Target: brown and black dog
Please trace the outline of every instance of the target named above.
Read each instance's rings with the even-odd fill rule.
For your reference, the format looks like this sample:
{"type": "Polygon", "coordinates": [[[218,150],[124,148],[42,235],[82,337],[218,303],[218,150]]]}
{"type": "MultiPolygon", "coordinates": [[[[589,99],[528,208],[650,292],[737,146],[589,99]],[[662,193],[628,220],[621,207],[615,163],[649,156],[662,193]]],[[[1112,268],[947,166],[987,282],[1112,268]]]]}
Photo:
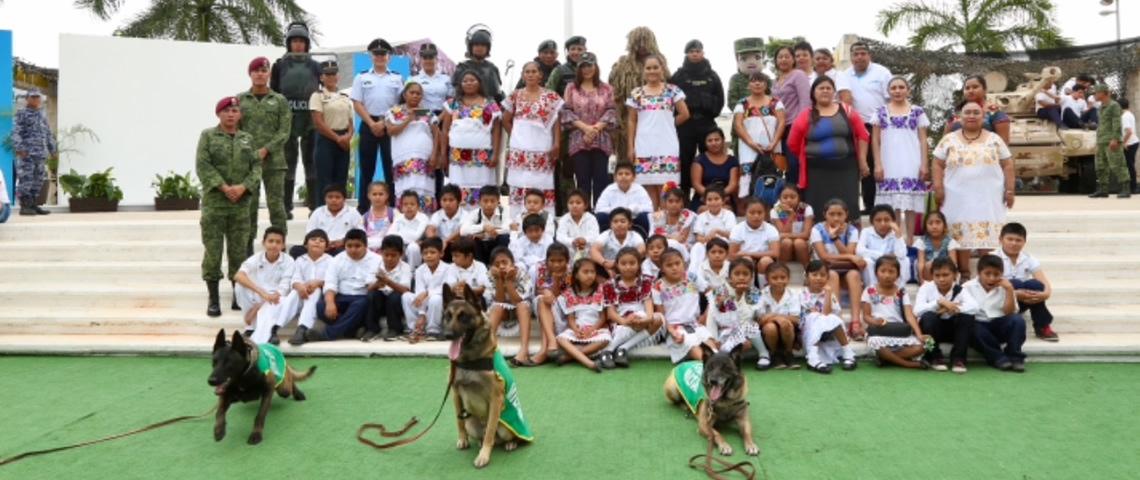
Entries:
{"type": "MultiPolygon", "coordinates": [[[[315,365],[303,374],[299,373],[283,364],[284,357],[268,358],[266,372],[259,368],[259,359],[263,352],[259,347],[246,339],[240,332],[235,330],[232,340],[227,343],[225,329],[218,332],[213,350],[213,370],[208,379],[208,384],[213,387],[218,399],[214,436],[216,441],[222,440],[226,432],[225,416],[229,407],[236,402],[247,402],[260,399],[260,407],[256,416],[253,430],[247,442],[253,446],[261,442],[265,419],[270,407],[274,391],[283,398],[293,397],[297,401],[303,401],[306,397],[296,384],[310,377],[316,369],[315,365]],[[279,374],[285,377],[279,380],[279,374]]],[[[274,347],[270,346],[272,352],[280,352],[274,347]]]]}
{"type": "MultiPolygon", "coordinates": [[[[703,345],[703,372],[700,379],[705,394],[698,404],[697,415],[699,433],[714,442],[720,454],[728,456],[733,454],[732,448],[716,428],[731,421],[735,422],[741,434],[747,454],[752,456],[759,455],[760,449],[753,439],[749,409],[747,381],[741,370],[741,357],[743,346],[739,345],[730,352],[715,352],[707,345],[703,345]]],[[[672,402],[684,406],[686,402],[674,370],[668,377],[664,385],[664,392],[667,399],[672,402]]]]}
{"type": "Polygon", "coordinates": [[[506,451],[512,451],[518,447],[520,441],[530,441],[521,437],[500,421],[504,408],[504,402],[517,402],[517,395],[508,400],[507,383],[493,368],[497,353],[497,344],[488,319],[480,307],[481,303],[470,289],[464,289],[464,296],[457,296],[450,285],[443,285],[444,305],[443,320],[445,337],[451,341],[449,357],[455,368],[452,390],[458,430],[457,449],[467,449],[473,440],[481,442],[481,448],[473,464],[477,469],[489,464],[493,446],[501,443],[506,451]]]}

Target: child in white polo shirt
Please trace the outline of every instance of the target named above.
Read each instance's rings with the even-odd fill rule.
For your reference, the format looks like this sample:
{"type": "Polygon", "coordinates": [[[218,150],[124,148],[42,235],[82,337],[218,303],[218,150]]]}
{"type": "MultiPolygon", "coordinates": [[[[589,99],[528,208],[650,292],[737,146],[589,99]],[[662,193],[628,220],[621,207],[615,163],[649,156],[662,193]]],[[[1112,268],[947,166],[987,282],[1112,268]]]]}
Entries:
{"type": "Polygon", "coordinates": [[[488,185],[480,189],[479,207],[467,213],[459,230],[462,236],[471,236],[476,242],[476,258],[487,265],[490,261],[490,253],[496,247],[500,246],[507,247],[509,243],[509,226],[500,203],[499,187],[488,185]]]}
{"type": "Polygon", "coordinates": [[[559,219],[555,237],[556,241],[566,246],[571,253],[571,261],[589,256],[590,245],[600,234],[599,224],[595,216],[586,210],[587,204],[587,199],[584,193],[579,190],[573,190],[568,194],[567,203],[568,213],[559,219]]]}
{"type": "Polygon", "coordinates": [[[1015,290],[1010,281],[1004,278],[1003,260],[993,255],[984,255],[977,263],[978,276],[962,286],[977,303],[978,310],[974,327],[974,347],[983,354],[988,364],[1000,370],[1020,373],[1025,371],[1025,354],[1021,351],[1027,334],[1023,317],[1016,312],[1015,290]]]}
{"type": "Polygon", "coordinates": [[[751,259],[756,263],[758,276],[762,276],[771,264],[775,262],[778,257],[780,236],[776,228],[767,222],[768,208],[759,198],[751,197],[745,201],[745,221],[738,224],[732,229],[729,239],[729,259],[735,259],[741,257],[746,257],[751,259]]]}
{"type": "Polygon", "coordinates": [[[413,268],[406,262],[402,261],[405,246],[402,238],[397,235],[389,235],[382,240],[381,247],[382,262],[376,276],[378,287],[370,292],[370,307],[365,322],[366,331],[361,340],[367,342],[375,340],[381,333],[379,318],[384,315],[386,321],[387,329],[381,338],[385,341],[391,341],[403,333],[404,327],[403,295],[411,291],[413,276],[413,268]]]}
{"type": "Polygon", "coordinates": [[[634,183],[636,177],[634,165],[626,161],[620,161],[615,165],[614,176],[614,182],[606,187],[602,192],[595,203],[594,210],[601,230],[611,229],[610,223],[614,210],[618,208],[626,208],[630,213],[631,222],[642,229],[643,234],[649,233],[649,214],[654,210],[652,201],[646,189],[639,184],[634,183]]]}
{"type": "Polygon", "coordinates": [[[407,190],[400,196],[401,214],[395,218],[389,230],[387,235],[397,235],[402,238],[405,246],[404,258],[412,268],[418,267],[422,262],[418,241],[422,238],[430,222],[426,214],[422,213],[419,208],[419,196],[414,190],[407,190]]]}
{"type": "Polygon", "coordinates": [[[451,247],[460,237],[460,228],[463,221],[463,214],[459,207],[461,190],[453,184],[448,184],[442,188],[439,195],[440,209],[433,213],[430,219],[429,225],[425,232],[425,237],[436,237],[442,240],[444,247],[444,261],[451,261],[451,247]]]}
{"type": "MultiPolygon", "coordinates": [[[[285,233],[281,228],[271,226],[265,230],[262,242],[265,251],[256,254],[244,261],[235,277],[235,295],[244,317],[246,335],[252,337],[256,323],[276,324],[282,313],[282,300],[289,294],[291,281],[293,277],[294,262],[292,258],[284,254],[285,233]]],[[[269,329],[257,338],[252,338],[253,342],[279,344],[275,329],[269,329]]]]}
{"type": "MultiPolygon", "coordinates": [[[[306,232],[318,229],[325,231],[329,239],[328,253],[334,257],[344,250],[345,236],[349,230],[363,228],[363,218],[357,210],[345,207],[346,191],[344,185],[332,184],[324,189],[325,205],[314,210],[309,218],[306,228],[306,232]]],[[[305,248],[301,246],[294,246],[290,251],[290,256],[296,258],[305,253],[305,248]]]]}
{"type": "Polygon", "coordinates": [[[724,206],[725,193],[720,185],[712,185],[705,190],[704,203],[706,210],[697,215],[691,227],[695,242],[692,246],[690,254],[690,271],[696,271],[703,262],[707,248],[707,242],[715,237],[728,241],[732,230],[736,226],[737,222],[735,213],[724,206]]]}
{"type": "Polygon", "coordinates": [[[1026,227],[1016,222],[1006,223],[1000,233],[1001,249],[995,254],[1003,260],[1004,277],[1013,284],[1019,306],[1018,313],[1023,314],[1028,309],[1036,336],[1045,341],[1056,342],[1060,339],[1051,327],[1053,316],[1045,304],[1046,300],[1051,296],[1051,284],[1037,259],[1023,251],[1027,235],[1026,227]]]}
{"type": "Polygon", "coordinates": [[[451,246],[452,264],[450,277],[445,280],[445,285],[450,285],[458,298],[463,298],[465,294],[464,289],[470,289],[477,298],[483,299],[489,285],[488,270],[485,264],[475,260],[475,245],[473,240],[462,236],[451,246]]]}
{"type": "Polygon", "coordinates": [[[296,346],[305,343],[305,333],[314,326],[317,316],[317,303],[322,295],[326,270],[333,260],[326,252],[328,242],[327,236],[323,230],[318,229],[306,234],[304,241],[307,253],[294,260],[294,272],[292,280],[293,290],[286,299],[288,310],[282,314],[275,325],[264,325],[259,322],[254,336],[258,336],[262,329],[274,328],[272,335],[276,335],[276,330],[287,325],[295,316],[298,320],[298,326],[289,340],[290,344],[296,346]]]}
{"type": "Polygon", "coordinates": [[[548,247],[553,243],[551,236],[546,234],[545,221],[540,214],[528,214],[523,221],[523,234],[511,240],[509,247],[519,267],[529,272],[533,266],[545,259],[548,247]]]}
{"type": "Polygon", "coordinates": [[[615,262],[617,253],[621,248],[628,247],[636,248],[642,254],[645,250],[645,243],[640,234],[631,230],[632,222],[632,215],[630,211],[622,206],[613,210],[612,217],[609,221],[610,229],[601,233],[593,243],[591,247],[590,257],[593,261],[607,270],[611,275],[616,275],[615,262]]]}
{"type": "Polygon", "coordinates": [[[436,237],[423,240],[421,247],[423,263],[415,270],[414,291],[403,294],[403,307],[409,333],[408,339],[410,343],[416,343],[422,340],[442,340],[443,289],[445,280],[451,276],[451,265],[442,261],[442,241],[436,237]]]}
{"type": "Polygon", "coordinates": [[[315,328],[307,331],[305,338],[306,342],[333,340],[354,335],[363,322],[368,310],[368,291],[377,289],[376,275],[382,263],[381,257],[367,249],[367,234],[361,229],[351,229],[345,235],[345,250],[343,254],[336,256],[326,271],[323,296],[317,303],[318,318],[327,324],[323,331],[315,328]]]}

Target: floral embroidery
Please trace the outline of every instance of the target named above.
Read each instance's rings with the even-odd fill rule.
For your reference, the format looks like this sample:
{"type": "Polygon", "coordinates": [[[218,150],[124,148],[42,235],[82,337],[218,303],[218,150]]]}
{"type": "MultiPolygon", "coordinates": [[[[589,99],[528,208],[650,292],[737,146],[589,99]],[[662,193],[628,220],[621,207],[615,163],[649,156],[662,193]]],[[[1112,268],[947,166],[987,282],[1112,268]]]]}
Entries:
{"type": "Polygon", "coordinates": [[[490,125],[497,114],[501,113],[501,109],[497,103],[490,101],[486,101],[481,105],[470,106],[466,105],[458,98],[452,98],[448,104],[450,110],[454,120],[467,119],[480,119],[484,125],[490,125]]]}
{"type": "Polygon", "coordinates": [[[491,168],[496,167],[496,163],[491,149],[468,149],[452,148],[450,157],[451,161],[454,165],[462,167],[471,166],[481,166],[491,168]]]}
{"type": "MultiPolygon", "coordinates": [[[[410,109],[405,105],[400,105],[390,109],[391,116],[394,123],[403,123],[410,113],[414,113],[414,109],[410,109]]],[[[435,123],[436,119],[435,115],[428,114],[430,115],[422,115],[417,117],[414,121],[430,125],[435,123]]]]}
{"type": "Polygon", "coordinates": [[[584,296],[577,293],[571,288],[567,287],[562,294],[566,302],[566,306],[569,311],[581,306],[594,306],[599,310],[604,309],[606,305],[606,301],[605,296],[601,288],[595,288],[594,291],[584,296]]]}
{"type": "MultiPolygon", "coordinates": [[[[825,292],[814,293],[804,288],[800,295],[801,305],[801,317],[805,316],[812,313],[822,313],[824,310],[825,292]]],[[[839,315],[841,307],[837,298],[833,295],[831,298],[831,311],[833,315],[839,315]]]]}
{"type": "Polygon", "coordinates": [[[653,219],[654,229],[652,234],[656,235],[660,235],[668,237],[674,235],[691,226],[696,216],[693,212],[687,209],[683,209],[680,214],[678,220],[672,224],[668,223],[667,214],[663,211],[658,211],[653,214],[653,219]]]}
{"type": "Polygon", "coordinates": [[[637,280],[635,285],[631,287],[625,285],[620,278],[615,278],[603,285],[603,290],[607,296],[607,303],[616,305],[636,303],[640,303],[650,296],[654,283],[654,278],[644,275],[637,280]]]}
{"type": "Polygon", "coordinates": [[[680,168],[679,156],[654,156],[652,157],[638,157],[636,167],[637,175],[656,174],[679,174],[680,168]]]}
{"type": "Polygon", "coordinates": [[[548,151],[536,152],[509,149],[506,161],[509,168],[516,168],[534,171],[542,173],[551,172],[555,164],[555,159],[550,156],[548,151]]]}
{"type": "Polygon", "coordinates": [[[643,87],[637,87],[631,92],[629,101],[633,103],[635,109],[642,111],[674,110],[677,96],[680,92],[679,88],[671,84],[667,84],[661,94],[657,95],[651,95],[646,93],[643,87]]]}
{"type": "Polygon", "coordinates": [[[772,116],[776,114],[778,99],[772,97],[767,105],[751,105],[746,96],[740,103],[743,107],[745,118],[772,116]]]}
{"type": "Polygon", "coordinates": [[[926,193],[928,189],[925,182],[917,178],[887,178],[878,183],[878,191],[880,194],[889,193],[926,193]]]}
{"type": "Polygon", "coordinates": [[[572,282],[571,274],[568,267],[564,275],[559,279],[555,278],[552,272],[549,271],[546,261],[540,261],[536,267],[536,275],[535,282],[536,292],[546,289],[554,290],[556,295],[560,295],[563,290],[572,282]]]}
{"type": "Polygon", "coordinates": [[[896,116],[890,115],[885,105],[877,110],[878,123],[881,129],[893,128],[900,129],[917,130],[920,117],[925,113],[921,106],[913,106],[910,113],[906,115],[896,116]]]}
{"type": "Polygon", "coordinates": [[[470,207],[475,207],[479,205],[480,192],[479,191],[481,187],[460,187],[462,203],[463,203],[470,207]]]}
{"type": "Polygon", "coordinates": [[[538,121],[544,125],[549,125],[550,121],[556,112],[556,108],[561,101],[560,97],[552,91],[546,91],[539,95],[536,100],[527,100],[523,98],[518,89],[510,95],[508,106],[513,106],[513,112],[516,118],[519,118],[538,121]]]}
{"type": "Polygon", "coordinates": [[[653,288],[659,293],[663,305],[681,298],[686,295],[699,295],[696,279],[690,272],[685,279],[675,284],[669,284],[664,278],[656,280],[653,288]]]}
{"type": "Polygon", "coordinates": [[[787,224],[789,220],[794,217],[794,222],[801,222],[805,221],[806,205],[801,202],[795,207],[797,208],[791,210],[787,209],[783,203],[778,203],[775,210],[776,216],[781,223],[787,224]]]}
{"type": "Polygon", "coordinates": [[[403,177],[413,175],[421,175],[426,176],[430,175],[429,164],[427,160],[423,159],[413,158],[414,159],[409,159],[394,166],[394,175],[397,180],[403,177]]]}

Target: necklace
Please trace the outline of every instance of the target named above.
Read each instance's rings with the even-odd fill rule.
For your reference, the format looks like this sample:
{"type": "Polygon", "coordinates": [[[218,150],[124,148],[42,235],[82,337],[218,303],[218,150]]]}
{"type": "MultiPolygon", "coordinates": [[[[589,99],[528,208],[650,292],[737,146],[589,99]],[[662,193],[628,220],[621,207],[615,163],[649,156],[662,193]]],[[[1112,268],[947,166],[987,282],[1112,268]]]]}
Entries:
{"type": "Polygon", "coordinates": [[[972,138],[966,135],[964,129],[961,133],[961,135],[968,143],[972,143],[977,140],[982,136],[982,132],[980,130],[977,135],[972,138]]]}

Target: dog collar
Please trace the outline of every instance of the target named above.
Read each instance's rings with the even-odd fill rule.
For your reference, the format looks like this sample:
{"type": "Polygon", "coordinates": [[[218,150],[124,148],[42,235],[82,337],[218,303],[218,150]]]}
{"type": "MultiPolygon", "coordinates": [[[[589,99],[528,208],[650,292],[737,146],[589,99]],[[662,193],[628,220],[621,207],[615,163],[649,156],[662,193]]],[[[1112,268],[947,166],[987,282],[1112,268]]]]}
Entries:
{"type": "Polygon", "coordinates": [[[460,362],[454,362],[455,367],[458,368],[468,370],[489,371],[494,370],[494,358],[482,358],[478,359],[460,362]]]}

